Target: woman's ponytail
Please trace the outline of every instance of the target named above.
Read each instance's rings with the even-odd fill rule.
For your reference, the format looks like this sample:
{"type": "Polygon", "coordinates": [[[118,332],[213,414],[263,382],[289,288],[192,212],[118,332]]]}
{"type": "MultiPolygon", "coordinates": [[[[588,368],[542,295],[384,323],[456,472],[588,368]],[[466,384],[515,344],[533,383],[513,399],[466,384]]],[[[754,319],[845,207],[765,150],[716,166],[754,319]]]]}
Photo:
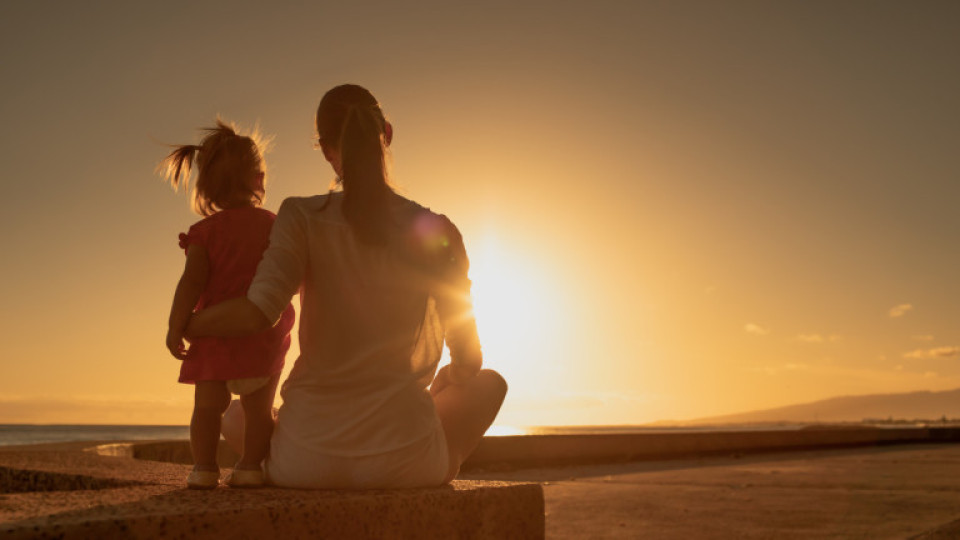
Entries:
{"type": "Polygon", "coordinates": [[[388,196],[391,191],[387,184],[385,155],[384,126],[379,110],[368,106],[356,105],[349,108],[344,122],[340,140],[344,197],[343,208],[344,216],[361,242],[368,244],[383,244],[386,240],[388,212],[387,206],[388,196]]]}
{"type": "Polygon", "coordinates": [[[369,91],[359,85],[345,84],[333,88],[324,95],[318,108],[316,120],[317,130],[322,145],[340,152],[344,216],[359,241],[370,246],[386,244],[390,220],[388,204],[392,191],[388,183],[386,151],[387,122],[377,101],[369,91]]]}

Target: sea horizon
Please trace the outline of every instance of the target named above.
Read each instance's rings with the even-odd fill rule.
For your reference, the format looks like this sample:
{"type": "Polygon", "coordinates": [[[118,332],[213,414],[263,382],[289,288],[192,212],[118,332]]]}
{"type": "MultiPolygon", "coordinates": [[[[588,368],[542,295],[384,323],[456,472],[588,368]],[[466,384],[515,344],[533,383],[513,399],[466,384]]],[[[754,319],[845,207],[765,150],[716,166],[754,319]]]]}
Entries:
{"type": "MultiPolygon", "coordinates": [[[[0,424],[0,447],[9,446],[64,442],[138,440],[189,440],[189,425],[109,424],[53,424],[21,423],[17,424],[0,424]]],[[[680,425],[662,425],[658,424],[521,426],[493,425],[485,435],[494,437],[507,436],[564,435],[611,435],[626,434],[753,430],[765,431],[778,430],[797,430],[813,425],[866,425],[858,422],[838,423],[771,422],[718,425],[680,425]]]]}

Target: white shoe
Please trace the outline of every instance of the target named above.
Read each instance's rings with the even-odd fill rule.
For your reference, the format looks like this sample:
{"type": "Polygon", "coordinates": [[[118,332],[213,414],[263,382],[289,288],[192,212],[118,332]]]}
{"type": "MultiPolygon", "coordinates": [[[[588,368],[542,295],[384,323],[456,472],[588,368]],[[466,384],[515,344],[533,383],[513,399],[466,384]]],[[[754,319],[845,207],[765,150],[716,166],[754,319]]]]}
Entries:
{"type": "Polygon", "coordinates": [[[219,484],[219,479],[220,475],[219,471],[192,470],[187,478],[187,486],[191,489],[215,489],[219,484]]]}
{"type": "Polygon", "coordinates": [[[228,474],[225,480],[225,484],[234,488],[249,488],[262,487],[265,482],[262,470],[255,470],[235,469],[228,474]]]}

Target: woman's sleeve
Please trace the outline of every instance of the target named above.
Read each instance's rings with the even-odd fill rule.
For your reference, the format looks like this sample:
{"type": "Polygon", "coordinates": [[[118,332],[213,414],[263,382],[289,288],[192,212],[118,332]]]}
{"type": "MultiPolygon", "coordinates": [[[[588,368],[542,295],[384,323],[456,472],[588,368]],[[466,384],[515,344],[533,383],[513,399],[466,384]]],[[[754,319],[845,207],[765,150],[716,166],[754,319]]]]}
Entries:
{"type": "Polygon", "coordinates": [[[435,295],[439,315],[444,326],[447,344],[450,351],[452,365],[471,374],[479,370],[482,364],[482,356],[471,299],[471,282],[468,276],[469,262],[460,232],[445,216],[441,216],[443,221],[444,237],[441,265],[440,283],[435,295]]]}
{"type": "Polygon", "coordinates": [[[265,250],[247,294],[247,298],[259,308],[273,325],[277,322],[293,297],[298,291],[304,279],[308,250],[305,217],[294,199],[287,199],[282,203],[271,230],[268,248],[265,250]]]}

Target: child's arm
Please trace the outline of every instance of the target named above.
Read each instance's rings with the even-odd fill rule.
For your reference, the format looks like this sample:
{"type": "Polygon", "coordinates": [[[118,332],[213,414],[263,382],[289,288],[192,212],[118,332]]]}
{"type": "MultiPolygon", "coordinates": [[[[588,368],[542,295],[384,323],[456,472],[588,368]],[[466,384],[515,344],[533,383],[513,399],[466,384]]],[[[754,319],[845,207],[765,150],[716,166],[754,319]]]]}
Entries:
{"type": "Polygon", "coordinates": [[[170,314],[166,344],[172,355],[181,360],[186,359],[187,349],[184,342],[184,334],[194,308],[206,286],[209,273],[209,262],[205,248],[192,243],[187,249],[185,268],[176,289],[170,314]]]}

